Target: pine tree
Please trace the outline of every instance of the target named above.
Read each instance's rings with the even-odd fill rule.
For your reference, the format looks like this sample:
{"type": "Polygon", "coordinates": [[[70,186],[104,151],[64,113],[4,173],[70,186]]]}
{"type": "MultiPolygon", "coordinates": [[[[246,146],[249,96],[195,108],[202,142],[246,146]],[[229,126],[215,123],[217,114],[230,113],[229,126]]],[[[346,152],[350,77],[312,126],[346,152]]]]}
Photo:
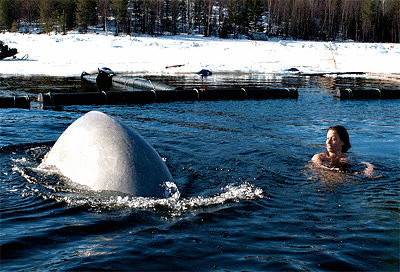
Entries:
{"type": "Polygon", "coordinates": [[[261,0],[247,0],[246,3],[248,12],[249,20],[249,31],[254,32],[263,32],[264,28],[262,18],[264,10],[262,4],[261,0]]]}
{"type": "Polygon", "coordinates": [[[219,6],[218,11],[218,26],[217,33],[220,38],[227,38],[228,34],[228,29],[227,18],[225,10],[227,9],[227,1],[225,0],[218,2],[219,6]]]}
{"type": "Polygon", "coordinates": [[[39,2],[40,18],[40,22],[42,23],[44,30],[45,33],[50,33],[52,30],[54,21],[53,23],[53,20],[54,4],[52,0],[40,0],[39,2]]]}
{"type": "Polygon", "coordinates": [[[228,0],[227,5],[227,9],[228,15],[227,22],[228,32],[232,33],[235,37],[239,35],[240,34],[245,34],[249,24],[249,20],[248,15],[246,4],[246,0],[234,1],[236,0],[228,0]]]}
{"type": "Polygon", "coordinates": [[[192,14],[193,20],[193,29],[197,29],[197,33],[204,34],[205,15],[204,4],[204,0],[194,0],[193,11],[193,16],[192,14]]]}
{"type": "Polygon", "coordinates": [[[373,13],[373,1],[371,0],[366,0],[362,2],[361,7],[360,14],[361,34],[361,40],[364,41],[368,41],[371,39],[373,30],[372,31],[373,13]]]}
{"type": "Polygon", "coordinates": [[[164,0],[164,4],[162,10],[161,18],[162,32],[166,31],[168,32],[172,32],[172,5],[171,0],[164,0]]]}
{"type": "Polygon", "coordinates": [[[0,30],[3,29],[7,29],[9,28],[9,24],[10,18],[9,13],[10,1],[8,0],[0,0],[0,30]]]}
{"type": "Polygon", "coordinates": [[[127,27],[128,17],[127,11],[128,5],[128,0],[113,0],[111,3],[111,7],[112,13],[116,21],[116,25],[115,34],[117,36],[122,28],[122,31],[126,31],[127,27]]]}
{"type": "Polygon", "coordinates": [[[66,34],[68,30],[70,30],[74,27],[75,23],[75,15],[76,1],[74,0],[58,0],[58,5],[56,6],[57,10],[57,17],[58,25],[62,26],[61,27],[61,30],[64,35],[66,34]]]}
{"type": "Polygon", "coordinates": [[[93,25],[96,21],[97,17],[96,6],[96,0],[76,0],[76,18],[79,29],[80,32],[85,33],[87,32],[88,28],[89,25],[93,25]]]}
{"type": "Polygon", "coordinates": [[[18,1],[8,0],[0,0],[0,29],[10,30],[12,27],[13,23],[17,21],[19,19],[17,15],[17,13],[19,10],[19,3],[18,1]]]}
{"type": "Polygon", "coordinates": [[[132,18],[133,23],[132,24],[132,32],[139,33],[144,33],[145,29],[144,18],[144,5],[143,0],[134,0],[132,4],[133,11],[132,18]]]}

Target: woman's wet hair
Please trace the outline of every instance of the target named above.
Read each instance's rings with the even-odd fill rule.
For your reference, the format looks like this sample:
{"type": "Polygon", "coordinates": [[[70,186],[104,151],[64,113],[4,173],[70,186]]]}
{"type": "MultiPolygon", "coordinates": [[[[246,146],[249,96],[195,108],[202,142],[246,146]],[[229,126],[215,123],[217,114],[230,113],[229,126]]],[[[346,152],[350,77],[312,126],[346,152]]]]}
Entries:
{"type": "Polygon", "coordinates": [[[327,131],[332,130],[338,133],[339,136],[341,140],[344,144],[342,148],[342,153],[346,153],[351,147],[348,131],[342,126],[338,125],[337,126],[333,126],[328,128],[327,131]]]}

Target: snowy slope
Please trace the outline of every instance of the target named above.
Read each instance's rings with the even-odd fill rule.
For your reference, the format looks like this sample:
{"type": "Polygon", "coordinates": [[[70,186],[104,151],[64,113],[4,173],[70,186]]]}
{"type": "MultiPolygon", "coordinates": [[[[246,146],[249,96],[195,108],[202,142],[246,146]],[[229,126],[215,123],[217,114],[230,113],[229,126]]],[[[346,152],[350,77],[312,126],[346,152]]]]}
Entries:
{"type": "Polygon", "coordinates": [[[28,53],[29,58],[25,60],[15,60],[11,59],[0,61],[0,75],[37,75],[70,76],[80,75],[82,71],[93,72],[99,67],[108,66],[116,72],[163,74],[178,73],[193,73],[205,68],[217,72],[268,73],[280,73],[286,69],[295,67],[304,72],[346,72],[357,71],[379,73],[400,73],[400,44],[336,42],[278,41],[227,40],[214,38],[206,38],[198,36],[165,36],[161,37],[131,36],[122,36],[118,37],[102,35],[69,33],[68,35],[45,35],[5,33],[0,35],[0,39],[10,46],[19,49],[19,58],[28,53]],[[167,69],[166,66],[182,65],[183,66],[167,69]]]}

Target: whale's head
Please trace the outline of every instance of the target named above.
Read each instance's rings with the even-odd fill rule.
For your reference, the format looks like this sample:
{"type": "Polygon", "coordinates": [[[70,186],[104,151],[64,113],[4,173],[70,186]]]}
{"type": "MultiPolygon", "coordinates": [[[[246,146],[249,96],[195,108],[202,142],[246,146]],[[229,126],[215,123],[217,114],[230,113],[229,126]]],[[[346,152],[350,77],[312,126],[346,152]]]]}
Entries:
{"type": "Polygon", "coordinates": [[[94,190],[108,190],[122,192],[136,196],[149,197],[165,197],[164,183],[172,180],[170,172],[162,159],[155,150],[137,133],[109,115],[96,111],[91,111],[73,122],[62,134],[40,164],[39,168],[54,167],[63,175],[73,182],[86,186],[94,190]]]}

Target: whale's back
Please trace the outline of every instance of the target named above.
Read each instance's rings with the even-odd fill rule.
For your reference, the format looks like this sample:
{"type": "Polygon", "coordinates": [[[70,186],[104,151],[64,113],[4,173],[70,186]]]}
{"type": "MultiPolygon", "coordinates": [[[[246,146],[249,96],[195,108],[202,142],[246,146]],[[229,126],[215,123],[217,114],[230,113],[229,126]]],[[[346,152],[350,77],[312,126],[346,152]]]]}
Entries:
{"type": "Polygon", "coordinates": [[[140,135],[117,120],[103,113],[96,111],[92,111],[73,122],[63,133],[46,156],[39,167],[54,166],[65,176],[72,181],[89,187],[95,190],[109,190],[127,193],[137,196],[154,197],[164,197],[163,183],[172,179],[170,172],[164,162],[158,154],[140,135]]]}

